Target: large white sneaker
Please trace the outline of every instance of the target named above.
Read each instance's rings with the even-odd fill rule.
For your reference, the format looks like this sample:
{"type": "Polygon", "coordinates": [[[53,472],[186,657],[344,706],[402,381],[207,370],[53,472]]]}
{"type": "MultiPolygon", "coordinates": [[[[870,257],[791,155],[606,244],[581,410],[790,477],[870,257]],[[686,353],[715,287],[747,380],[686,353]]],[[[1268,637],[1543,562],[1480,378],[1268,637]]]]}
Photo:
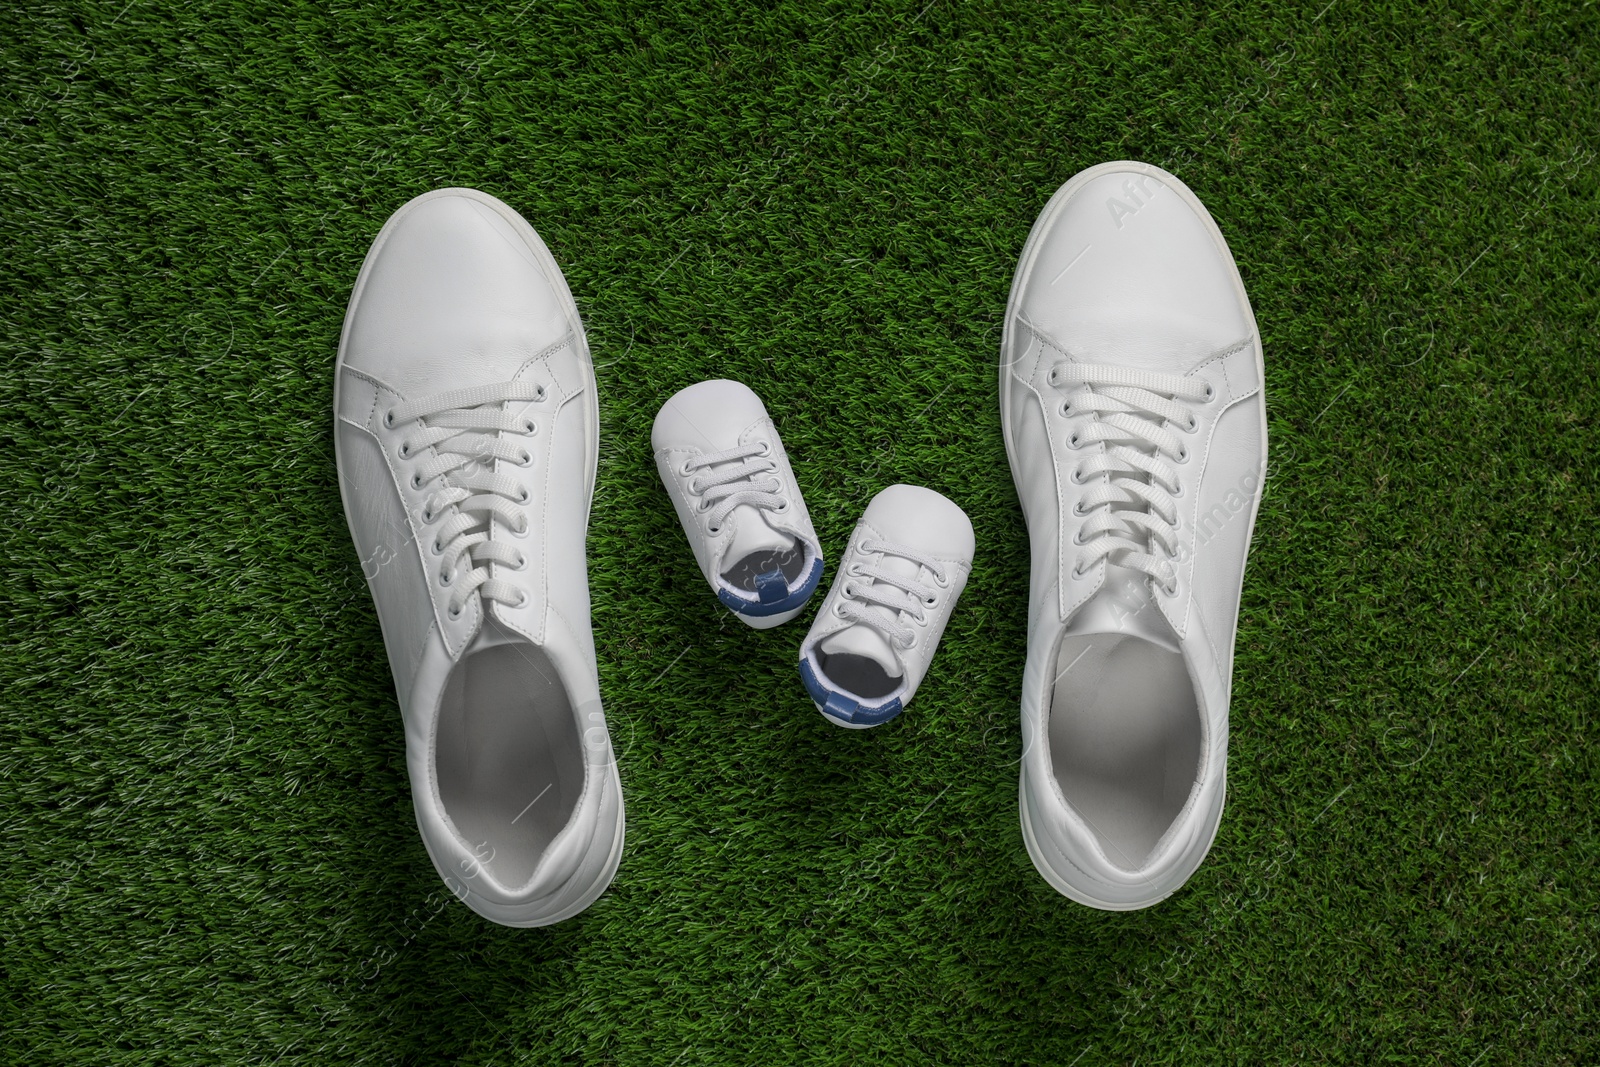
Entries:
{"type": "Polygon", "coordinates": [[[1013,280],[999,373],[1004,439],[1032,542],[1028,650],[1022,697],[1021,822],[1033,864],[1058,892],[1089,906],[1122,911],[1153,905],[1181,887],[1203,860],[1217,832],[1224,800],[1232,657],[1242,578],[1265,470],[1266,430],[1261,347],[1253,315],[1230,252],[1214,221],[1183,182],[1152,165],[1115,161],[1083,171],[1056,192],[1032,230],[1013,280]]]}
{"type": "Polygon", "coordinates": [[[560,271],[535,231],[504,203],[473,189],[444,189],[415,198],[392,215],[370,249],[350,300],[335,374],[336,450],[345,514],[376,604],[406,730],[408,767],[416,817],[426,849],[450,890],[480,915],[507,926],[545,926],[579,913],[602,893],[618,867],[624,836],[622,795],[599,696],[585,562],[585,536],[599,450],[595,380],[579,315],[560,271]]]}
{"type": "Polygon", "coordinates": [[[796,617],[819,584],[824,564],[820,546],[776,427],[756,393],[739,382],[717,379],[694,384],[667,398],[654,421],[652,441],[657,467],[704,577],[721,603],[752,628],[769,629],[796,617]]]}
{"type": "Polygon", "coordinates": [[[877,493],[853,532],[831,589],[800,648],[799,667],[803,683],[822,716],[839,726],[855,729],[873,727],[896,717],[910,703],[926,673],[956,603],[970,575],[975,542],[972,524],[960,507],[934,490],[900,483],[877,493]]]}

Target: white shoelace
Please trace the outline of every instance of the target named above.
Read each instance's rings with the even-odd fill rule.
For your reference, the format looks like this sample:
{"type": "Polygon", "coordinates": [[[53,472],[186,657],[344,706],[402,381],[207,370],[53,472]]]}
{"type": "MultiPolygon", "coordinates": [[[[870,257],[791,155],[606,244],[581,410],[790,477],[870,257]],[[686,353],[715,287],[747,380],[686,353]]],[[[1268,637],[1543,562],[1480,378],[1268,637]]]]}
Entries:
{"type": "Polygon", "coordinates": [[[527,597],[514,584],[490,577],[487,564],[496,563],[517,571],[527,565],[524,555],[506,542],[489,540],[491,523],[495,518],[519,535],[528,532],[528,519],[524,509],[530,500],[529,489],[510,473],[499,473],[497,459],[519,467],[531,466],[534,454],[515,438],[537,434],[537,423],[512,402],[541,402],[546,396],[543,385],[505,383],[452,391],[399,404],[384,415],[386,427],[417,423],[401,442],[398,455],[406,460],[431,449],[434,454],[412,474],[412,488],[439,483],[424,505],[421,517],[425,527],[443,519],[427,549],[441,560],[436,576],[441,585],[454,587],[448,606],[450,617],[458,617],[473,594],[510,606],[520,606],[527,597]]]}
{"type": "Polygon", "coordinates": [[[1175,498],[1183,493],[1177,469],[1165,456],[1185,464],[1190,456],[1184,437],[1199,426],[1191,404],[1210,401],[1215,393],[1208,383],[1189,377],[1094,364],[1059,363],[1052,368],[1047,381],[1063,390],[1062,414],[1085,422],[1075,423],[1066,446],[1072,450],[1099,443],[1108,446],[1087,459],[1072,473],[1078,484],[1103,475],[1108,476],[1082,498],[1074,514],[1085,518],[1073,541],[1084,549],[1074,569],[1080,574],[1102,559],[1146,573],[1169,593],[1175,591],[1178,513],[1175,498]]]}
{"type": "MultiPolygon", "coordinates": [[[[901,613],[908,614],[920,624],[926,622],[925,608],[936,606],[937,590],[908,576],[895,574],[855,561],[847,571],[849,577],[869,578],[868,584],[858,585],[847,577],[836,612],[842,617],[877,630],[903,649],[910,649],[915,643],[915,632],[901,622],[901,613]]],[[[904,546],[868,539],[861,542],[860,551],[867,554],[880,553],[900,557],[932,572],[938,586],[948,586],[948,575],[939,563],[904,546]]]]}
{"type": "Polygon", "coordinates": [[[689,492],[701,498],[699,511],[713,510],[710,521],[710,532],[715,534],[729,514],[738,506],[747,505],[780,513],[787,510],[788,504],[777,494],[782,484],[775,478],[770,481],[770,488],[757,487],[755,476],[777,470],[777,463],[770,458],[771,450],[767,443],[763,442],[696,457],[685,462],[682,471],[686,476],[702,469],[708,472],[691,480],[688,486],[689,492]],[[718,464],[736,464],[719,471],[707,470],[718,464]]]}

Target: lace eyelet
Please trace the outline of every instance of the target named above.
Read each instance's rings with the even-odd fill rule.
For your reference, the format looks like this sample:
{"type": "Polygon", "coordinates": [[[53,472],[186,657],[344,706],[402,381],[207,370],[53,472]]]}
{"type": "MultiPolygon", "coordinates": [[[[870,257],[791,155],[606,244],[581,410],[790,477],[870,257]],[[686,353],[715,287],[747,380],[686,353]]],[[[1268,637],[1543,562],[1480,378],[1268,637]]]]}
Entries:
{"type": "Polygon", "coordinates": [[[916,639],[914,636],[908,640],[901,643],[904,650],[910,650],[916,648],[916,639]]]}
{"type": "Polygon", "coordinates": [[[537,432],[537,425],[535,421],[530,419],[528,419],[523,422],[524,433],[531,435],[537,432]]]}
{"type": "Polygon", "coordinates": [[[397,450],[397,455],[402,459],[408,459],[410,454],[410,447],[409,442],[402,442],[402,443],[397,450]]]}
{"type": "Polygon", "coordinates": [[[384,413],[383,421],[386,428],[392,428],[394,424],[394,412],[392,408],[384,413]]]}
{"type": "Polygon", "coordinates": [[[434,519],[434,514],[430,509],[425,509],[422,513],[422,517],[425,524],[431,524],[434,519]]]}
{"type": "Polygon", "coordinates": [[[716,527],[708,526],[708,533],[713,536],[716,536],[720,534],[720,527],[716,527]]]}
{"type": "Polygon", "coordinates": [[[783,500],[780,505],[772,510],[776,513],[780,514],[788,512],[790,506],[788,500],[783,500]]]}
{"type": "Polygon", "coordinates": [[[686,460],[679,470],[680,477],[688,477],[691,475],[692,471],[689,461],[686,460]]]}
{"type": "Polygon", "coordinates": [[[512,607],[519,609],[525,607],[529,601],[529,597],[525,591],[519,591],[519,601],[512,607]]]}
{"type": "Polygon", "coordinates": [[[524,504],[528,503],[531,498],[531,494],[525,485],[524,487],[520,487],[520,495],[518,499],[519,503],[524,504]]]}
{"type": "Polygon", "coordinates": [[[409,481],[412,489],[416,490],[421,488],[423,484],[420,473],[414,473],[409,481]]]}
{"type": "Polygon", "coordinates": [[[1187,463],[1189,458],[1190,453],[1186,446],[1180,446],[1179,453],[1177,459],[1179,463],[1187,463]]]}
{"type": "Polygon", "coordinates": [[[1199,420],[1191,414],[1188,424],[1185,431],[1192,434],[1197,432],[1199,428],[1199,420]]]}
{"type": "Polygon", "coordinates": [[[462,609],[457,606],[451,606],[448,611],[448,616],[452,619],[457,619],[461,617],[462,613],[462,609]]]}
{"type": "Polygon", "coordinates": [[[949,588],[951,583],[949,578],[942,574],[935,574],[934,577],[935,584],[940,588],[945,589],[949,588]]]}
{"type": "Polygon", "coordinates": [[[443,549],[437,537],[432,541],[431,550],[431,554],[436,556],[440,554],[443,549]]]}
{"type": "Polygon", "coordinates": [[[447,571],[441,570],[439,574],[439,579],[441,587],[448,587],[453,581],[453,575],[448,573],[447,571]]]}
{"type": "Polygon", "coordinates": [[[517,561],[512,569],[519,571],[526,569],[527,565],[527,558],[519,551],[517,561]]]}
{"type": "Polygon", "coordinates": [[[520,527],[508,527],[509,531],[514,537],[521,538],[525,538],[529,533],[531,529],[531,525],[527,520],[525,516],[520,527]]]}
{"type": "Polygon", "coordinates": [[[762,451],[756,454],[761,457],[767,457],[771,455],[771,447],[770,442],[764,441],[762,443],[762,451]]]}
{"type": "Polygon", "coordinates": [[[531,452],[527,450],[523,450],[519,465],[523,467],[528,467],[532,465],[533,460],[533,456],[531,452]]]}
{"type": "Polygon", "coordinates": [[[1081,529],[1074,532],[1074,535],[1071,542],[1074,546],[1081,546],[1086,543],[1082,538],[1082,532],[1081,529]]]}
{"type": "Polygon", "coordinates": [[[1063,401],[1059,410],[1060,415],[1064,417],[1071,417],[1072,413],[1072,406],[1070,401],[1063,401]]]}
{"type": "Polygon", "coordinates": [[[937,607],[937,596],[926,598],[923,602],[925,606],[931,608],[937,607]]]}
{"type": "Polygon", "coordinates": [[[845,617],[843,611],[843,602],[836,602],[833,607],[832,612],[836,616],[841,618],[845,617]]]}
{"type": "Polygon", "coordinates": [[[1082,517],[1088,513],[1083,510],[1082,501],[1080,501],[1075,503],[1072,510],[1072,514],[1075,516],[1082,517]]]}
{"type": "Polygon", "coordinates": [[[538,388],[536,398],[536,402],[541,402],[545,400],[548,394],[546,387],[541,384],[538,388]]]}
{"type": "Polygon", "coordinates": [[[697,478],[690,481],[687,487],[688,492],[694,495],[700,495],[703,491],[697,478]]]}
{"type": "Polygon", "coordinates": [[[846,573],[852,576],[857,576],[861,574],[861,565],[857,562],[852,562],[846,569],[846,573]]]}
{"type": "Polygon", "coordinates": [[[925,625],[927,621],[927,616],[923,613],[919,613],[913,617],[919,625],[925,625]]]}
{"type": "Polygon", "coordinates": [[[1074,432],[1067,438],[1067,447],[1074,450],[1078,448],[1079,444],[1079,437],[1078,433],[1074,432]]]}
{"type": "Polygon", "coordinates": [[[1203,402],[1208,403],[1212,402],[1216,397],[1217,393],[1214,386],[1209,382],[1205,382],[1205,392],[1203,395],[1203,402]]]}

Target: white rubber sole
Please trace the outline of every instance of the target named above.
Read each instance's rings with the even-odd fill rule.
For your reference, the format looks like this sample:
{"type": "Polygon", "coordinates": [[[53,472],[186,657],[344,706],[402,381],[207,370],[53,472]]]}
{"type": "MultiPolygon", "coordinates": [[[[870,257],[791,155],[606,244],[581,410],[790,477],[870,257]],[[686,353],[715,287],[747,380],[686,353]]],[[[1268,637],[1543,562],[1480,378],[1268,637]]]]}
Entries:
{"type": "Polygon", "coordinates": [[[1099,910],[1120,912],[1141,910],[1155,905],[1165,900],[1184,886],[1203,862],[1214,842],[1221,825],[1220,811],[1205,845],[1192,866],[1174,886],[1148,898],[1129,903],[1105,901],[1085,892],[1066,880],[1044,859],[1033,828],[1026,798],[1026,783],[1019,776],[1019,815],[1025,846],[1031,862],[1039,875],[1057,892],[1079,904],[1099,910]]]}
{"type": "MultiPolygon", "coordinates": [[[[620,814],[614,842],[605,866],[585,893],[573,904],[554,915],[534,920],[522,921],[502,919],[493,920],[508,926],[520,928],[534,928],[556,924],[580,914],[598,900],[610,886],[620,865],[626,834],[626,821],[620,814]]],[[[613,782],[621,796],[620,779],[613,768],[613,782]]]]}
{"type": "Polygon", "coordinates": [[[765,630],[774,628],[792,620],[805,610],[806,604],[800,606],[790,611],[771,616],[760,617],[756,616],[748,616],[729,609],[729,613],[733,615],[748,626],[757,630],[765,630]]]}
{"type": "MultiPolygon", "coordinates": [[[[576,916],[594,904],[610,885],[619,867],[625,841],[626,827],[625,821],[620,814],[614,840],[605,865],[590,884],[576,900],[556,913],[531,919],[523,917],[532,909],[515,905],[501,905],[471,897],[464,899],[457,895],[462,904],[479,916],[501,925],[516,928],[537,928],[556,924],[576,916]]],[[[451,883],[460,881],[455,875],[447,874],[438,862],[423,836],[424,846],[435,869],[448,888],[451,883]]],[[[612,783],[621,796],[620,780],[612,763],[612,783]]]]}

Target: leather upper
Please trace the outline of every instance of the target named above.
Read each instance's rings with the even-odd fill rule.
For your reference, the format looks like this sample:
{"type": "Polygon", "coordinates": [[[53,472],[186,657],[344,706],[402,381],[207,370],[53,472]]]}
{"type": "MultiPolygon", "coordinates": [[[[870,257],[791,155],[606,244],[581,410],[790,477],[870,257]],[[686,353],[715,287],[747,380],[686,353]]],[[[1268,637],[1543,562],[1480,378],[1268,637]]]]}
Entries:
{"type": "Polygon", "coordinates": [[[774,423],[757,394],[742,383],[726,380],[711,380],[682,389],[663,404],[652,428],[652,444],[657,467],[706,581],[714,591],[722,588],[718,578],[733,561],[727,558],[736,532],[731,522],[714,529],[709,512],[699,509],[690,487],[700,472],[684,472],[685,461],[746,445],[765,443],[777,470],[758,476],[763,482],[775,478],[788,507],[782,512],[770,510],[744,517],[751,521],[763,521],[772,529],[788,535],[809,546],[816,557],[821,558],[820,545],[789,460],[774,423]]]}
{"type": "MultiPolygon", "coordinates": [[[[878,492],[853,531],[828,594],[801,645],[800,655],[803,662],[814,655],[817,645],[855,624],[835,612],[858,565],[885,566],[885,555],[865,548],[867,541],[905,546],[940,563],[945,572],[943,584],[924,570],[916,572],[919,580],[935,589],[936,602],[923,608],[924,622],[904,613],[900,620],[915,632],[915,645],[895,652],[903,671],[904,687],[895,694],[901,708],[908,705],[926,675],[955,605],[970,576],[975,546],[974,532],[970,520],[956,504],[936,492],[919,486],[895,485],[878,492]]],[[[821,670],[814,664],[810,667],[819,684],[826,688],[821,670]]]]}

